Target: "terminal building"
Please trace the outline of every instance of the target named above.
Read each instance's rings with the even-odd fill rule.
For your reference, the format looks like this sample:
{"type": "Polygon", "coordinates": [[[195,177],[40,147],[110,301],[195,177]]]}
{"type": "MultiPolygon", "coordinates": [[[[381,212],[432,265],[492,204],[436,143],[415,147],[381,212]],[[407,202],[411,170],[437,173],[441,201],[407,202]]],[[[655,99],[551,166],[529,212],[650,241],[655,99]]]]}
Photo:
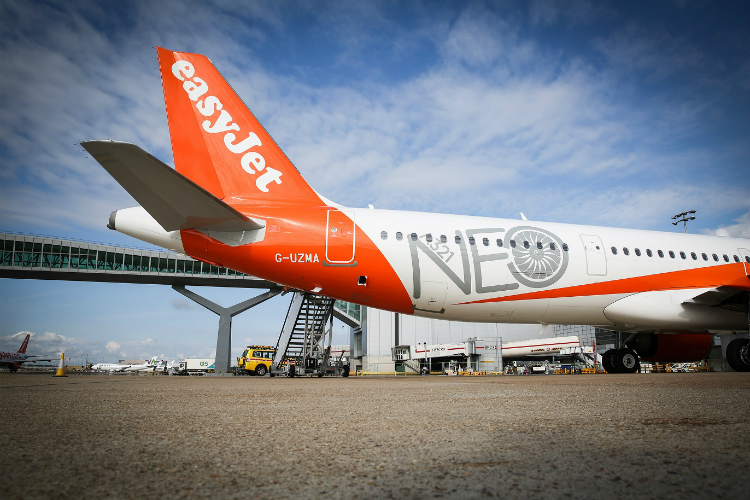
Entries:
{"type": "Polygon", "coordinates": [[[440,320],[406,315],[369,308],[362,308],[362,323],[360,328],[352,328],[351,333],[351,346],[352,368],[369,372],[396,372],[406,359],[396,356],[394,349],[398,348],[411,350],[412,357],[436,361],[435,369],[441,363],[446,363],[445,358],[452,357],[464,367],[468,365],[479,371],[500,371],[500,358],[499,353],[503,342],[526,339],[541,338],[541,325],[523,325],[472,323],[440,320]],[[445,350],[447,345],[454,345],[457,356],[446,356],[445,350]],[[468,346],[469,352],[460,353],[457,344],[468,344],[474,345],[468,346]],[[443,348],[443,353],[434,351],[443,348]]]}

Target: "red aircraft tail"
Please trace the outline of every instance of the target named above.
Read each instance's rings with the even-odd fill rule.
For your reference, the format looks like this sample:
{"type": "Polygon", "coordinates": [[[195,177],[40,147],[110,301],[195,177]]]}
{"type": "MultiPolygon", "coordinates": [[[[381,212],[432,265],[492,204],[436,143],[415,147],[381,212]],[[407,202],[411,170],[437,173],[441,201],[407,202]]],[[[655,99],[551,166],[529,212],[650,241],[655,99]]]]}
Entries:
{"type": "Polygon", "coordinates": [[[30,337],[30,334],[27,334],[19,350],[18,349],[18,353],[24,354],[26,351],[30,337]]]}

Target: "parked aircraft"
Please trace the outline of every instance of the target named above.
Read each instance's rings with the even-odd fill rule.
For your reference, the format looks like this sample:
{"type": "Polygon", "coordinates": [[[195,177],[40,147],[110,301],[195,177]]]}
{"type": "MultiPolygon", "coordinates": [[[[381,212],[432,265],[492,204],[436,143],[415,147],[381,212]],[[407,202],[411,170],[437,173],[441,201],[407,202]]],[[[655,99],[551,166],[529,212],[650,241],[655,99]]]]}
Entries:
{"type": "Polygon", "coordinates": [[[174,170],[133,144],[109,141],[89,141],[81,144],[142,206],[112,212],[108,226],[133,237],[222,266],[301,290],[404,314],[459,321],[591,325],[622,332],[623,345],[604,354],[606,368],[613,372],[637,371],[639,358],[652,361],[691,361],[703,358],[713,345],[711,331],[743,337],[724,342],[729,362],[735,370],[750,371],[747,333],[750,296],[750,240],[744,239],[518,220],[342,207],[319,194],[310,187],[276,143],[206,57],[157,48],[175,164],[174,170]]]}
{"type": "Polygon", "coordinates": [[[159,364],[157,357],[153,357],[145,363],[131,365],[123,371],[150,371],[148,370],[154,371],[159,364]]]}
{"type": "Polygon", "coordinates": [[[581,348],[578,336],[569,336],[567,337],[561,337],[534,339],[502,342],[501,351],[503,359],[511,359],[522,360],[558,356],[561,352],[565,352],[573,348],[581,348]]]}
{"type": "Polygon", "coordinates": [[[30,359],[33,358],[42,358],[43,356],[26,355],[26,352],[31,334],[27,334],[18,351],[14,353],[10,352],[0,352],[0,367],[9,369],[12,372],[16,372],[24,362],[29,362],[52,361],[52,359],[30,359]]]}
{"type": "Polygon", "coordinates": [[[103,363],[96,364],[91,367],[91,371],[127,372],[136,371],[144,371],[153,370],[160,364],[156,357],[152,357],[151,359],[144,363],[133,364],[103,363]]]}
{"type": "Polygon", "coordinates": [[[99,363],[91,366],[91,370],[94,371],[122,372],[126,371],[131,365],[127,364],[105,363],[99,363]]]}

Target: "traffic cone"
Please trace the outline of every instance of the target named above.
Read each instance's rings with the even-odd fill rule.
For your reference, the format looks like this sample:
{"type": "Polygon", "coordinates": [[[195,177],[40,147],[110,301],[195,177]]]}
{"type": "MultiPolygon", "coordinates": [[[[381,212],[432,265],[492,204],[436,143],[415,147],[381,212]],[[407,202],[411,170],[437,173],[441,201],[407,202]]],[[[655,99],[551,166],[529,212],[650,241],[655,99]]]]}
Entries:
{"type": "Polygon", "coordinates": [[[60,359],[59,366],[54,377],[68,377],[65,373],[64,358],[64,353],[62,353],[60,359]]]}

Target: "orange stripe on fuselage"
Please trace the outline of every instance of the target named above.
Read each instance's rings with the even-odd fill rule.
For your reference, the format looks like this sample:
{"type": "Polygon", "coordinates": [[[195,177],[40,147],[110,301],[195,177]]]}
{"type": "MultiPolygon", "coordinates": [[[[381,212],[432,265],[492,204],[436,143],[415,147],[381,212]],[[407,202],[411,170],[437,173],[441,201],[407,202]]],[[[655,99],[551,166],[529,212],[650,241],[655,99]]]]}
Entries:
{"type": "Polygon", "coordinates": [[[406,314],[413,314],[412,302],[399,277],[385,257],[360,227],[356,226],[356,266],[325,265],[326,231],[327,212],[333,208],[328,206],[306,207],[293,206],[267,207],[232,205],[247,216],[265,221],[266,231],[264,241],[233,247],[222,244],[195,230],[181,230],[182,244],[190,257],[209,262],[297,289],[309,291],[321,286],[320,294],[342,300],[376,307],[406,314]],[[317,254],[318,262],[291,262],[287,259],[277,262],[277,255],[300,254],[317,254]],[[357,284],[358,276],[367,276],[367,286],[357,284]]]}
{"type": "Polygon", "coordinates": [[[718,287],[723,285],[750,290],[750,277],[745,275],[743,263],[734,263],[721,265],[642,276],[542,291],[526,293],[455,304],[460,305],[524,300],[589,296],[638,293],[652,291],[718,287]]]}

